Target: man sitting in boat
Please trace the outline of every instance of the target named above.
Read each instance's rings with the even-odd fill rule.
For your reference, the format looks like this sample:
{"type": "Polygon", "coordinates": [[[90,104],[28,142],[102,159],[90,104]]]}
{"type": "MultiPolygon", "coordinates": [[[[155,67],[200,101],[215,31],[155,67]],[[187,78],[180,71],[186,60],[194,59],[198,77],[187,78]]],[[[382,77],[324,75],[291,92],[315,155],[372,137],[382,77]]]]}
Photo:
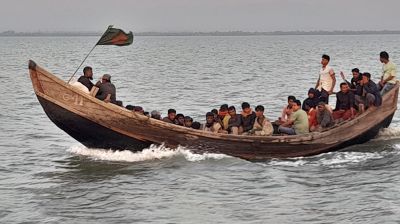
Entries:
{"type": "Polygon", "coordinates": [[[192,127],[193,122],[193,118],[192,118],[189,116],[185,116],[184,119],[184,126],[190,128],[192,127]]]}
{"type": "Polygon", "coordinates": [[[293,96],[288,96],[287,102],[289,103],[283,108],[281,117],[279,117],[277,123],[282,124],[288,121],[289,118],[292,112],[293,112],[292,108],[293,102],[297,99],[293,96]]]}
{"type": "Polygon", "coordinates": [[[325,100],[325,103],[328,103],[329,99],[329,95],[331,95],[335,86],[336,82],[335,74],[332,68],[328,65],[330,60],[329,56],[324,54],[322,57],[321,61],[322,67],[320,71],[318,80],[315,89],[317,89],[320,93],[320,97],[325,100]]]}
{"type": "Polygon", "coordinates": [[[99,89],[99,90],[96,95],[96,98],[102,100],[106,102],[116,103],[116,90],[115,86],[111,83],[111,75],[107,74],[105,74],[102,76],[101,83],[98,85],[99,89]]]}
{"type": "Polygon", "coordinates": [[[249,103],[245,102],[243,102],[242,105],[242,109],[241,116],[242,122],[243,132],[247,132],[251,130],[253,127],[256,117],[256,115],[254,111],[252,111],[252,110],[249,103]]]}
{"type": "Polygon", "coordinates": [[[174,120],[174,122],[175,124],[180,126],[184,126],[184,115],[180,113],[181,114],[177,114],[174,120]]]}
{"type": "Polygon", "coordinates": [[[317,125],[310,128],[312,132],[313,131],[320,131],[325,128],[327,128],[334,125],[334,120],[332,114],[332,112],[327,108],[328,104],[327,106],[324,102],[319,102],[317,108],[316,115],[317,125]]]}
{"type": "Polygon", "coordinates": [[[249,134],[251,134],[259,136],[268,136],[273,134],[273,127],[271,123],[264,115],[264,108],[262,105],[258,105],[255,109],[256,117],[252,130],[249,131],[249,134]]]}
{"type": "Polygon", "coordinates": [[[83,70],[83,74],[80,78],[79,76],[78,82],[82,83],[83,85],[87,87],[89,92],[90,92],[92,88],[95,85],[90,81],[93,80],[93,75],[92,68],[89,66],[85,66],[83,70]]]}
{"type": "Polygon", "coordinates": [[[349,85],[345,82],[344,82],[340,84],[340,90],[336,95],[337,99],[336,104],[336,106],[333,112],[333,118],[336,120],[340,119],[344,121],[349,119],[353,119],[355,117],[356,113],[355,109],[354,108],[355,102],[355,98],[354,94],[350,91],[349,85]]]}
{"type": "Polygon", "coordinates": [[[241,115],[236,113],[236,110],[234,106],[230,106],[228,109],[228,111],[230,118],[228,121],[228,129],[227,129],[230,134],[234,134],[237,135],[242,133],[243,132],[241,126],[242,124],[241,115]]]}
{"type": "Polygon", "coordinates": [[[345,75],[341,70],[340,75],[344,81],[349,85],[350,91],[354,93],[355,94],[357,94],[357,88],[360,84],[361,78],[362,80],[362,75],[360,73],[358,68],[353,68],[351,71],[353,76],[350,82],[345,78],[345,75]]]}
{"type": "Polygon", "coordinates": [[[220,108],[218,113],[219,119],[221,122],[223,130],[226,130],[226,132],[228,128],[228,124],[230,117],[230,116],[228,112],[228,104],[222,104],[220,107],[220,108]]]}
{"type": "Polygon", "coordinates": [[[210,112],[207,112],[206,117],[206,123],[204,125],[203,130],[209,132],[215,133],[219,133],[222,129],[222,127],[219,122],[216,122],[215,119],[214,113],[210,112]]]}
{"type": "Polygon", "coordinates": [[[150,116],[151,114],[151,118],[159,120],[161,120],[161,113],[159,111],[155,110],[153,110],[152,112],[151,110],[150,116]]]}
{"type": "Polygon", "coordinates": [[[167,117],[164,117],[162,120],[165,122],[174,124],[174,122],[176,115],[176,110],[174,109],[170,109],[169,108],[167,117]]]}
{"type": "Polygon", "coordinates": [[[361,95],[357,95],[355,96],[356,104],[357,104],[359,108],[359,112],[363,114],[364,110],[371,106],[380,106],[382,103],[382,98],[379,90],[377,85],[370,79],[371,77],[370,73],[367,73],[367,72],[362,74],[362,79],[360,83],[360,91],[361,95]]]}
{"type": "Polygon", "coordinates": [[[279,132],[284,134],[293,135],[304,134],[309,133],[309,125],[307,113],[303,110],[301,108],[301,103],[299,100],[295,100],[293,106],[292,105],[293,111],[293,112],[288,121],[279,126],[278,130],[279,132]]]}
{"type": "Polygon", "coordinates": [[[381,80],[379,84],[381,91],[381,95],[383,95],[395,86],[396,82],[397,82],[396,77],[396,73],[397,71],[396,66],[393,62],[389,61],[389,55],[387,52],[383,51],[380,54],[380,59],[381,63],[383,63],[381,80]]]}

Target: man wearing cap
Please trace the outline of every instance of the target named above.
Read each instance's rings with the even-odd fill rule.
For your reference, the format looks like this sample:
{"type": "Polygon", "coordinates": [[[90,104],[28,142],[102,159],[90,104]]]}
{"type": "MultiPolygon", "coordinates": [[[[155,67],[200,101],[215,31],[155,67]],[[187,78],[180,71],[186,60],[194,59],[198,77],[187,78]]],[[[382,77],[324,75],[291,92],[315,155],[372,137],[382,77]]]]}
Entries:
{"type": "Polygon", "coordinates": [[[116,90],[115,86],[111,83],[111,77],[109,74],[105,74],[102,76],[101,83],[98,85],[99,89],[99,90],[96,95],[96,98],[102,100],[106,102],[116,103],[116,90]]]}

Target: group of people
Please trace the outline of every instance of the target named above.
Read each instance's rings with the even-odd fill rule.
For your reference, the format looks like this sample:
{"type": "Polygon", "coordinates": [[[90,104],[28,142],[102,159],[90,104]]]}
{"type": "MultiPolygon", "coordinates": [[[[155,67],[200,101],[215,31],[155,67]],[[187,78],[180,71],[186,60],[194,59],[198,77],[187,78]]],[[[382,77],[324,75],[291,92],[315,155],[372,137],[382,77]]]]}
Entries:
{"type": "MultiPolygon", "coordinates": [[[[177,114],[175,109],[169,109],[166,117],[162,118],[161,113],[155,110],[150,113],[144,111],[142,107],[138,106],[127,105],[126,109],[169,123],[189,128],[198,129],[213,133],[222,133],[240,135],[252,135],[265,136],[274,134],[285,134],[292,135],[305,134],[311,131],[320,131],[342,121],[352,119],[359,114],[363,113],[368,107],[379,107],[382,103],[382,96],[391,89],[393,88],[397,81],[396,76],[396,65],[389,60],[389,54],[383,50],[380,54],[380,60],[383,64],[382,69],[382,75],[378,85],[371,80],[371,74],[367,72],[361,73],[359,69],[355,68],[351,71],[353,76],[350,82],[347,80],[343,72],[339,72],[343,80],[340,84],[340,91],[336,93],[336,105],[333,110],[328,103],[330,95],[335,94],[333,91],[336,83],[335,71],[329,66],[330,58],[328,55],[322,55],[321,63],[322,67],[319,73],[319,77],[314,89],[310,88],[308,92],[308,97],[302,103],[294,96],[289,96],[287,105],[283,108],[281,117],[277,120],[272,122],[267,119],[264,114],[265,108],[261,105],[256,106],[253,111],[248,102],[243,102],[241,106],[242,111],[237,114],[235,106],[221,105],[219,110],[215,109],[206,113],[206,120],[204,124],[193,120],[190,116],[185,116],[181,113],[177,114]]],[[[111,82],[111,76],[107,74],[103,75],[101,80],[94,85],[91,81],[93,78],[93,72],[91,67],[84,67],[83,74],[77,81],[91,91],[93,87],[99,88],[95,98],[122,106],[122,102],[116,100],[116,91],[115,87],[111,82]]]]}
{"type": "Polygon", "coordinates": [[[361,73],[358,68],[352,69],[353,77],[350,82],[346,79],[344,73],[339,72],[344,82],[340,83],[340,91],[336,93],[336,105],[334,109],[329,106],[328,101],[330,95],[334,94],[333,90],[336,82],[334,70],[328,65],[331,58],[327,55],[323,55],[321,62],[322,66],[316,86],[308,90],[308,98],[303,101],[302,108],[300,101],[293,96],[288,96],[288,105],[283,109],[282,116],[278,121],[279,127],[278,132],[291,135],[308,133],[310,131],[322,130],[330,127],[337,123],[351,119],[358,115],[363,113],[368,107],[379,107],[382,103],[382,96],[395,86],[397,81],[396,76],[396,65],[389,60],[389,54],[383,50],[380,54],[380,60],[383,64],[382,69],[382,75],[378,85],[371,80],[371,74],[367,72],[361,73]]]}

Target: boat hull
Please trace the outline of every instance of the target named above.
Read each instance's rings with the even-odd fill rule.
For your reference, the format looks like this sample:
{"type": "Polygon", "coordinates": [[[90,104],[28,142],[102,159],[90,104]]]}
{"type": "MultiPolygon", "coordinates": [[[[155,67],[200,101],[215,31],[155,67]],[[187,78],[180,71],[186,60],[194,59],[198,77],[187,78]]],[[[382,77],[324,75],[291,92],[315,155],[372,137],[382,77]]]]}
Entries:
{"type": "Polygon", "coordinates": [[[210,152],[215,153],[221,153],[253,161],[265,160],[273,158],[281,158],[309,156],[340,149],[351,145],[363,143],[375,137],[381,129],[389,126],[397,107],[397,101],[399,88],[398,84],[383,97],[384,101],[381,107],[369,109],[364,113],[351,121],[347,121],[338,126],[322,132],[314,132],[306,135],[290,136],[250,136],[215,134],[183,127],[152,119],[113,104],[101,101],[92,96],[78,90],[41,68],[31,61],[29,66],[30,74],[35,92],[45,112],[52,122],[82,144],[91,148],[98,148],[139,151],[153,144],[162,144],[172,148],[183,146],[196,153],[210,152]]]}

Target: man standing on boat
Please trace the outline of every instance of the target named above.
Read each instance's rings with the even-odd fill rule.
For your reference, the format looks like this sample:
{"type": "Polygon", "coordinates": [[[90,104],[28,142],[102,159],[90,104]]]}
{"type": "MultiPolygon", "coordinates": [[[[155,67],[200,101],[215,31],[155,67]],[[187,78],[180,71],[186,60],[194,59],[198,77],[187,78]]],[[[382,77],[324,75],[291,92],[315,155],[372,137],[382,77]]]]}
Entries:
{"type": "Polygon", "coordinates": [[[335,74],[332,68],[328,65],[330,60],[329,56],[324,54],[322,57],[321,61],[322,67],[319,73],[319,77],[315,87],[320,93],[320,99],[321,99],[326,103],[328,103],[329,99],[329,94],[330,96],[333,92],[334,87],[336,83],[336,81],[335,74]]]}
{"type": "Polygon", "coordinates": [[[379,86],[381,90],[381,95],[383,95],[391,89],[393,88],[397,81],[396,78],[396,70],[397,72],[396,66],[393,62],[389,61],[389,55],[386,51],[382,51],[381,53],[380,51],[380,60],[382,64],[383,62],[382,71],[382,75],[380,83],[379,81],[379,86]]]}
{"type": "Polygon", "coordinates": [[[87,66],[83,69],[83,74],[78,80],[78,82],[82,83],[83,85],[87,87],[90,92],[94,84],[90,81],[93,80],[93,72],[91,67],[87,66]]]}

